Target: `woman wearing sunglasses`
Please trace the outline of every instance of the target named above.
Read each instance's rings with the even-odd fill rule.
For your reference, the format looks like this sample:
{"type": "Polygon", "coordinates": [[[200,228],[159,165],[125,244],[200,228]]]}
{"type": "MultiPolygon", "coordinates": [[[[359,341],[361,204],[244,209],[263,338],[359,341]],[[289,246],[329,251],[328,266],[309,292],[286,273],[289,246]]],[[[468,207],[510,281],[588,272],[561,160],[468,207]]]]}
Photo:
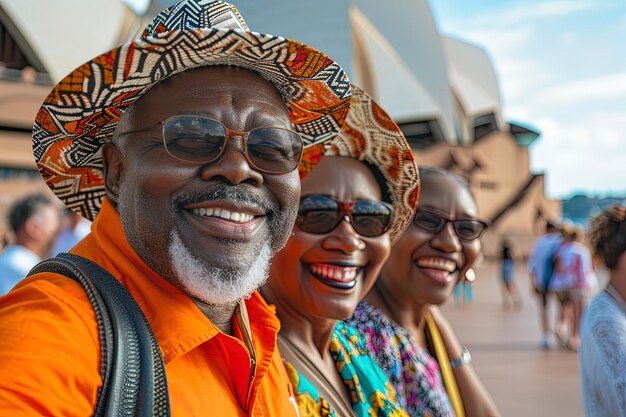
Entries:
{"type": "Polygon", "coordinates": [[[268,303],[275,304],[281,323],[278,344],[293,384],[301,416],[408,416],[396,403],[395,392],[384,373],[369,355],[361,338],[354,329],[339,321],[351,316],[360,301],[370,289],[391,249],[392,242],[399,238],[412,219],[419,194],[419,184],[417,168],[408,144],[395,124],[366,94],[353,86],[353,94],[345,130],[331,142],[330,148],[305,152],[302,164],[302,193],[298,218],[291,237],[284,249],[273,258],[269,282],[261,290],[268,303]],[[307,173],[307,166],[321,158],[315,169],[307,173]]]}
{"type": "Polygon", "coordinates": [[[448,417],[452,416],[487,417],[500,415],[493,402],[470,365],[470,354],[457,339],[450,325],[436,307],[450,297],[456,284],[465,279],[473,280],[474,274],[472,267],[481,255],[480,237],[486,226],[486,222],[477,218],[477,207],[466,180],[444,170],[433,168],[421,168],[422,194],[413,222],[393,248],[390,256],[372,290],[348,322],[364,335],[369,350],[386,373],[397,390],[399,401],[411,416],[448,417]]]}

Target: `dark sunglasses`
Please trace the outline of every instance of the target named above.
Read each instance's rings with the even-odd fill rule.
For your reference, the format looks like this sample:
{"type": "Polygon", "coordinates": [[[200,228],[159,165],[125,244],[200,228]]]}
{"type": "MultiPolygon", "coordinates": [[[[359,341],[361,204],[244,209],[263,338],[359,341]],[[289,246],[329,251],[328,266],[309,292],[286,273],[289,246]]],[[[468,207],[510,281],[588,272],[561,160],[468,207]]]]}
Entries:
{"type": "Polygon", "coordinates": [[[366,237],[377,237],[385,233],[389,228],[393,210],[392,205],[381,201],[363,200],[353,203],[340,202],[328,196],[322,195],[310,195],[303,198],[300,202],[296,224],[300,230],[308,233],[319,234],[327,234],[336,228],[342,220],[346,219],[357,233],[366,237]]]}
{"type": "Polygon", "coordinates": [[[184,161],[196,163],[207,163],[217,160],[223,153],[227,146],[229,137],[238,136],[242,138],[244,143],[244,154],[249,164],[258,171],[275,174],[283,174],[293,171],[298,165],[302,156],[303,148],[303,140],[297,132],[288,129],[277,127],[259,127],[246,132],[233,131],[227,128],[220,122],[206,117],[193,115],[178,115],[169,118],[163,122],[163,139],[166,150],[172,157],[184,161]]]}
{"type": "Polygon", "coordinates": [[[474,218],[452,218],[428,209],[418,209],[415,215],[413,222],[416,226],[428,232],[435,234],[439,233],[445,226],[448,222],[452,223],[456,234],[461,240],[470,241],[479,238],[488,225],[486,221],[474,218]]]}

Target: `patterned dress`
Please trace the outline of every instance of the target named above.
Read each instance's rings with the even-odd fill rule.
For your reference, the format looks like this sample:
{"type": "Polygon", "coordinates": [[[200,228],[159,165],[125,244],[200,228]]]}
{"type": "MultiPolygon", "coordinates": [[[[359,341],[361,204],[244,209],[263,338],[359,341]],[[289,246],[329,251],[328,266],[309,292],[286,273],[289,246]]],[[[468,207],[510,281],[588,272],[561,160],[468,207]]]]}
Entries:
{"type": "Polygon", "coordinates": [[[398,403],[405,408],[410,416],[441,417],[454,417],[455,415],[444,386],[437,361],[424,349],[416,343],[411,333],[393,321],[376,308],[363,300],[357,308],[353,316],[347,322],[358,329],[360,333],[365,339],[367,349],[384,371],[397,391],[398,403]]]}
{"type": "MultiPolygon", "coordinates": [[[[369,355],[365,347],[363,338],[357,334],[356,329],[339,321],[331,338],[330,352],[349,396],[354,414],[359,417],[406,417],[410,416],[397,403],[395,390],[388,380],[384,373],[369,355]]],[[[336,413],[314,385],[298,371],[293,364],[286,362],[287,372],[296,391],[296,399],[300,413],[300,417],[338,417],[336,413]]]]}

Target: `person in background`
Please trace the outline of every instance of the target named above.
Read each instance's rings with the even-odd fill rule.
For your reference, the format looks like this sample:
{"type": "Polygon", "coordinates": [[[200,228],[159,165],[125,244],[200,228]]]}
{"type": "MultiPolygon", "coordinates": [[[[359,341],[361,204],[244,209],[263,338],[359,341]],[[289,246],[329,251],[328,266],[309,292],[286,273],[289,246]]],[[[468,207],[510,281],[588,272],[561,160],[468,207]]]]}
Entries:
{"type": "Polygon", "coordinates": [[[535,241],[528,260],[528,270],[531,276],[531,281],[534,293],[538,296],[540,303],[540,319],[542,335],[541,346],[545,349],[550,348],[550,323],[547,310],[549,291],[549,286],[552,276],[554,268],[554,258],[562,242],[562,237],[558,228],[552,222],[547,222],[546,227],[546,233],[535,241]]]}
{"type": "Polygon", "coordinates": [[[480,237],[488,223],[477,217],[477,205],[465,179],[441,169],[421,167],[422,192],[417,211],[410,226],[395,245],[374,286],[348,323],[356,327],[365,338],[368,349],[389,377],[398,394],[399,401],[411,416],[456,417],[491,417],[500,415],[497,408],[473,369],[469,352],[460,342],[450,324],[437,307],[451,297],[454,287],[473,267],[481,257],[480,237]]]}
{"type": "Polygon", "coordinates": [[[507,239],[503,239],[501,249],[501,278],[503,286],[503,305],[504,309],[508,309],[512,307],[520,308],[522,304],[522,300],[520,292],[515,282],[515,260],[514,251],[511,244],[507,239]]]}
{"type": "Polygon", "coordinates": [[[473,299],[473,292],[472,283],[475,281],[476,275],[474,270],[470,268],[466,273],[464,279],[460,280],[456,285],[453,292],[453,297],[456,304],[460,298],[462,301],[462,305],[465,305],[465,303],[472,303],[473,299]]]}
{"type": "MultiPolygon", "coordinates": [[[[409,146],[397,125],[373,100],[354,85],[352,101],[344,129],[330,144],[319,164],[302,179],[302,197],[295,227],[287,245],[273,258],[269,282],[262,288],[263,297],[275,306],[281,325],[277,342],[294,386],[301,416],[311,417],[332,416],[342,417],[407,416],[406,412],[397,404],[395,391],[384,373],[371,357],[356,329],[341,322],[351,316],[360,301],[370,289],[390,251],[391,244],[399,238],[412,219],[419,194],[417,168],[409,146]]],[[[302,166],[311,161],[311,155],[305,155],[302,166]]]]}
{"type": "Polygon", "coordinates": [[[626,417],[626,206],[613,206],[592,219],[590,223],[589,239],[593,253],[603,266],[610,270],[610,280],[608,286],[593,299],[582,319],[581,340],[579,355],[579,368],[583,406],[586,417],[626,417]]]}
{"type": "Polygon", "coordinates": [[[20,281],[26,276],[32,267],[49,255],[52,246],[58,233],[60,224],[58,209],[49,198],[42,194],[32,194],[21,199],[14,203],[10,209],[7,218],[8,224],[14,235],[14,243],[6,246],[0,256],[0,295],[6,294],[20,281]]]}
{"type": "Polygon", "coordinates": [[[549,290],[554,293],[561,304],[561,310],[558,322],[555,328],[555,334],[560,343],[570,350],[577,351],[579,343],[579,329],[585,294],[589,293],[596,285],[597,280],[594,271],[590,251],[583,243],[583,230],[570,224],[562,229],[563,241],[555,256],[555,266],[552,278],[550,282],[549,290]]]}
{"type": "Polygon", "coordinates": [[[88,234],[90,231],[90,222],[77,213],[66,207],[63,212],[63,218],[62,222],[63,226],[60,231],[57,238],[51,253],[54,256],[60,253],[66,253],[88,234]]]}

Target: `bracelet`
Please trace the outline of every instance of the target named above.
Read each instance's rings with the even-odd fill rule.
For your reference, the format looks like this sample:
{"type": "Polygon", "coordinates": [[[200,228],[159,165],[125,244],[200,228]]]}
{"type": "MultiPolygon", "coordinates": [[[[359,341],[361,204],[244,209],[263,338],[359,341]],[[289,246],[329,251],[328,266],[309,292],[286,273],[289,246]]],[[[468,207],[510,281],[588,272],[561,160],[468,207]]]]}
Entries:
{"type": "Polygon", "coordinates": [[[469,349],[465,346],[463,344],[463,351],[460,357],[450,361],[450,366],[453,368],[459,367],[463,365],[468,364],[471,362],[471,355],[469,349]]]}

